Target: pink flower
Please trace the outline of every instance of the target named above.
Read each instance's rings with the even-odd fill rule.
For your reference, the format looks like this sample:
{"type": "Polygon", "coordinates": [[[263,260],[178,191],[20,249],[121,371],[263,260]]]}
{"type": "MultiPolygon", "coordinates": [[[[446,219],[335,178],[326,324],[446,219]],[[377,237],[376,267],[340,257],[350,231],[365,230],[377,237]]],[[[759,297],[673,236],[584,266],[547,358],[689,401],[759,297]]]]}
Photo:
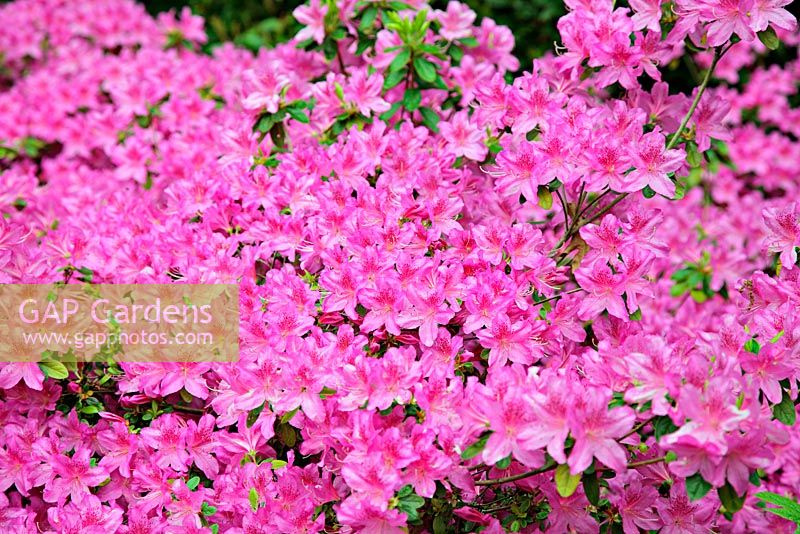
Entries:
{"type": "Polygon", "coordinates": [[[367,75],[366,69],[356,69],[350,77],[348,85],[345,88],[345,97],[348,102],[352,102],[363,115],[370,116],[373,112],[377,114],[383,113],[390,108],[390,104],[383,99],[381,95],[384,79],[380,74],[367,75]]]}
{"type": "Polygon", "coordinates": [[[186,434],[186,423],[180,418],[173,414],[165,414],[154,420],[150,427],[143,429],[140,434],[144,444],[155,450],[154,461],[161,468],[169,467],[179,472],[186,471],[190,456],[186,448],[185,438],[186,434]]]}
{"type": "Polygon", "coordinates": [[[484,135],[480,128],[471,122],[466,111],[462,111],[457,113],[450,121],[440,123],[439,126],[442,137],[447,143],[448,148],[455,156],[463,156],[476,161],[483,161],[488,153],[488,150],[484,143],[484,135]]]}
{"type": "Polygon", "coordinates": [[[768,230],[767,236],[764,242],[770,253],[779,253],[781,262],[783,268],[789,270],[793,269],[797,261],[797,248],[800,244],[800,215],[797,209],[797,203],[793,202],[782,209],[776,208],[765,208],[762,212],[763,221],[768,230]]]}
{"type": "Polygon", "coordinates": [[[755,0],[750,12],[751,18],[751,28],[757,32],[764,31],[771,24],[779,28],[789,31],[795,30],[797,26],[797,20],[784,6],[790,4],[792,0],[755,0]]]}
{"type": "Polygon", "coordinates": [[[685,153],[681,150],[665,150],[665,137],[657,130],[644,135],[638,143],[633,158],[633,164],[635,169],[623,178],[627,182],[622,190],[629,192],[639,191],[648,185],[656,192],[669,198],[673,197],[675,193],[675,185],[667,175],[678,170],[685,161],[685,153]]]}
{"type": "Polygon", "coordinates": [[[756,37],[750,26],[750,11],[754,5],[754,0],[720,0],[711,8],[713,20],[707,29],[707,37],[709,46],[719,46],[727,42],[735,32],[742,40],[751,41],[756,37]]]}
{"type": "Polygon", "coordinates": [[[694,125],[695,131],[695,138],[700,152],[704,152],[710,148],[710,140],[712,137],[719,140],[726,141],[731,139],[730,131],[723,125],[723,121],[731,108],[730,103],[723,97],[715,97],[706,93],[701,100],[694,113],[689,125],[694,125]]]}
{"type": "Polygon", "coordinates": [[[624,448],[616,441],[631,429],[636,418],[634,411],[626,406],[608,409],[609,395],[597,389],[588,389],[579,410],[574,411],[569,421],[571,431],[575,438],[575,443],[567,462],[573,475],[581,473],[591,465],[593,457],[616,471],[625,471],[627,462],[627,456],[624,448]]]}
{"type": "Polygon", "coordinates": [[[214,433],[215,425],[215,420],[213,416],[207,414],[202,416],[198,422],[191,420],[187,421],[186,440],[186,448],[189,453],[194,464],[208,477],[213,479],[217,474],[219,470],[219,464],[215,457],[211,454],[217,445],[214,433]]]}
{"type": "Polygon", "coordinates": [[[80,447],[75,452],[72,457],[58,455],[50,459],[52,463],[54,478],[45,486],[44,499],[48,502],[56,502],[62,507],[69,496],[72,502],[79,505],[87,498],[92,498],[90,488],[98,486],[109,477],[108,471],[102,467],[92,466],[90,460],[91,452],[88,448],[80,447]]]}
{"type": "Polygon", "coordinates": [[[325,17],[328,11],[328,5],[320,3],[320,0],[311,0],[308,5],[304,4],[299,6],[292,12],[297,21],[304,26],[295,37],[296,41],[301,42],[311,38],[319,44],[323,42],[325,35],[325,17]]]}
{"type": "Polygon", "coordinates": [[[492,431],[482,453],[483,461],[490,466],[511,455],[518,461],[529,467],[537,467],[542,465],[544,461],[544,455],[542,450],[530,447],[521,431],[531,426],[534,420],[534,416],[530,409],[529,403],[525,400],[522,392],[516,388],[508,392],[501,402],[493,403],[484,408],[488,413],[489,427],[492,431]]]}
{"type": "Polygon", "coordinates": [[[102,449],[103,456],[100,461],[99,466],[109,470],[110,473],[119,468],[120,474],[127,478],[131,476],[131,464],[134,456],[138,449],[138,436],[130,432],[126,424],[119,422],[113,422],[109,429],[102,431],[97,434],[97,440],[102,449]]]}
{"type": "Polygon", "coordinates": [[[411,289],[408,293],[408,298],[412,305],[412,308],[401,313],[399,317],[399,324],[404,328],[419,328],[420,340],[424,346],[429,347],[433,345],[436,338],[439,325],[446,325],[454,315],[445,302],[443,291],[423,291],[411,289]]]}
{"type": "Polygon", "coordinates": [[[477,335],[483,346],[490,349],[489,366],[503,366],[508,361],[525,364],[530,364],[534,360],[530,349],[531,337],[533,330],[532,326],[525,320],[512,322],[505,313],[497,313],[492,319],[490,328],[479,330],[477,335]]]}
{"type": "Polygon", "coordinates": [[[361,327],[367,333],[384,325],[387,331],[395,335],[400,335],[400,328],[397,322],[401,310],[403,295],[399,286],[389,279],[379,279],[376,289],[365,289],[360,296],[362,303],[370,310],[364,318],[361,327]]]}
{"type": "Polygon", "coordinates": [[[40,391],[43,389],[43,385],[44,375],[39,366],[38,362],[10,362],[6,363],[0,363],[0,389],[11,389],[22,380],[29,388],[40,391]]]}
{"type": "Polygon", "coordinates": [[[446,40],[453,40],[470,36],[472,32],[472,25],[477,15],[465,4],[451,0],[448,3],[445,11],[438,10],[434,10],[433,15],[441,26],[439,32],[446,40]]]}
{"type": "Polygon", "coordinates": [[[659,495],[656,489],[642,483],[642,479],[636,476],[627,486],[616,488],[623,485],[618,482],[610,482],[614,490],[609,499],[614,506],[619,510],[622,520],[624,534],[638,534],[642,530],[657,530],[661,524],[654,510],[654,506],[659,499],[659,495]]]}
{"type": "Polygon", "coordinates": [[[657,511],[663,525],[661,532],[665,534],[700,534],[708,532],[715,509],[714,503],[709,500],[699,502],[695,504],[691,503],[686,494],[685,484],[679,483],[672,487],[668,501],[662,500],[657,501],[656,505],[657,511]]]}
{"type": "Polygon", "coordinates": [[[606,265],[596,262],[591,267],[582,268],[575,272],[576,279],[582,288],[589,293],[581,302],[578,314],[583,320],[595,317],[605,309],[613,316],[624,320],[628,319],[629,315],[622,297],[625,290],[625,279],[621,274],[615,273],[606,265]]]}
{"type": "Polygon", "coordinates": [[[242,102],[242,106],[249,111],[259,111],[264,110],[270,113],[277,113],[283,89],[288,85],[290,81],[288,77],[275,68],[263,70],[248,70],[243,75],[242,91],[244,96],[242,102]]]}
{"type": "Polygon", "coordinates": [[[660,20],[661,18],[661,0],[631,0],[629,2],[635,13],[632,18],[635,30],[647,29],[656,32],[661,32],[660,20]]]}

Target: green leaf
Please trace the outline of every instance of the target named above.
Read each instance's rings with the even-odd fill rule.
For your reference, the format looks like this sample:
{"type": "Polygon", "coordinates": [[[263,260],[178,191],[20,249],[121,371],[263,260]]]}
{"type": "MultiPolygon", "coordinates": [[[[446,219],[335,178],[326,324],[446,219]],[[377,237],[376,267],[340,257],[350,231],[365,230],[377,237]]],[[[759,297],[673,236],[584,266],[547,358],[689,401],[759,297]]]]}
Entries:
{"type": "Polygon", "coordinates": [[[442,49],[435,45],[429,44],[423,44],[420,48],[423,52],[443,59],[446,57],[442,49]]]}
{"type": "Polygon", "coordinates": [[[717,490],[718,495],[723,505],[728,512],[734,513],[742,509],[745,500],[745,496],[739,496],[729,482],[726,482],[726,484],[717,490]]]}
{"type": "Polygon", "coordinates": [[[34,158],[38,157],[41,150],[46,146],[45,142],[37,138],[28,136],[30,137],[25,137],[22,141],[21,146],[23,150],[30,158],[34,158]]]}
{"type": "Polygon", "coordinates": [[[195,476],[191,478],[186,482],[186,486],[191,490],[194,491],[198,486],[200,482],[200,478],[197,476],[195,476]]]}
{"type": "Polygon", "coordinates": [[[585,495],[591,504],[595,506],[599,505],[599,496],[600,490],[596,472],[590,474],[584,473],[582,479],[582,483],[585,495]]]}
{"type": "Polygon", "coordinates": [[[436,80],[437,74],[436,66],[426,59],[420,57],[416,57],[413,62],[414,68],[416,72],[423,81],[430,83],[434,82],[436,80]]]}
{"type": "Polygon", "coordinates": [[[643,196],[648,199],[653,198],[656,194],[656,193],[648,184],[642,191],[643,196]]]}
{"type": "Polygon", "coordinates": [[[436,112],[431,109],[427,107],[420,107],[419,111],[423,118],[423,122],[429,129],[435,133],[439,132],[438,124],[440,120],[439,116],[436,112]]]}
{"type": "Polygon", "coordinates": [[[359,26],[359,29],[364,32],[365,32],[372,27],[377,17],[378,13],[378,8],[373,5],[364,10],[359,26]]]}
{"type": "Polygon", "coordinates": [[[800,524],[800,505],[792,499],[770,492],[758,492],[755,496],[767,503],[777,505],[779,508],[766,508],[766,511],[800,524]]]}
{"type": "Polygon", "coordinates": [[[552,208],[553,203],[553,199],[552,194],[549,189],[545,186],[540,185],[537,192],[538,200],[538,205],[543,209],[548,210],[552,208]]]}
{"type": "Polygon", "coordinates": [[[448,53],[453,60],[457,63],[460,63],[464,55],[464,51],[460,47],[456,46],[452,46],[448,49],[448,53]]]}
{"type": "Polygon", "coordinates": [[[416,521],[420,518],[417,510],[425,504],[424,498],[412,493],[411,495],[403,496],[399,501],[397,509],[406,514],[408,521],[416,521]]]}
{"type": "Polygon", "coordinates": [[[712,486],[698,473],[686,478],[686,488],[687,494],[690,500],[693,501],[700,499],[706,495],[710,490],[712,486]]]}
{"type": "Polygon", "coordinates": [[[641,308],[637,308],[637,310],[629,315],[629,319],[633,321],[640,321],[642,318],[642,313],[641,308]]]}
{"type": "Polygon", "coordinates": [[[410,59],[411,55],[410,51],[406,47],[400,51],[390,64],[388,69],[391,74],[401,69],[407,65],[410,59]]]}
{"type": "Polygon", "coordinates": [[[283,116],[276,113],[277,114],[263,114],[259,119],[256,124],[254,129],[260,132],[265,133],[269,132],[276,123],[282,120],[283,116]]]}
{"type": "Polygon", "coordinates": [[[371,47],[375,45],[375,40],[367,38],[362,36],[358,41],[358,45],[355,54],[357,56],[361,56],[371,47]]]}
{"type": "Polygon", "coordinates": [[[698,152],[696,143],[689,142],[687,145],[687,161],[692,168],[700,167],[704,160],[702,153],[698,152]]]}
{"type": "Polygon", "coordinates": [[[561,464],[556,468],[554,477],[558,494],[564,498],[570,497],[576,490],[581,480],[581,475],[572,475],[569,466],[566,464],[561,464]]]}
{"type": "Polygon", "coordinates": [[[249,502],[252,509],[255,513],[259,507],[259,496],[257,490],[254,488],[250,488],[249,493],[249,502]]]}
{"type": "Polygon", "coordinates": [[[305,124],[309,124],[310,120],[307,114],[303,111],[299,109],[291,107],[286,108],[286,110],[289,115],[294,119],[299,122],[305,124]]]}
{"type": "Polygon", "coordinates": [[[673,297],[678,297],[690,290],[690,287],[683,283],[679,283],[674,285],[670,288],[670,295],[673,297]]]}
{"type": "Polygon", "coordinates": [[[760,351],[760,345],[753,337],[745,342],[744,347],[746,351],[757,355],[760,351]]]}
{"type": "Polygon", "coordinates": [[[262,403],[261,405],[251,410],[250,411],[246,420],[246,424],[249,429],[258,419],[261,413],[264,409],[266,403],[262,403]]]}
{"type": "Polygon", "coordinates": [[[58,380],[65,379],[69,376],[69,372],[63,363],[57,361],[49,360],[38,363],[40,368],[46,377],[58,380]]]}
{"type": "Polygon", "coordinates": [[[461,454],[461,458],[465,460],[471,459],[475,457],[482,452],[488,440],[491,433],[485,433],[474,443],[465,449],[461,454]]]}
{"type": "Polygon", "coordinates": [[[288,462],[278,459],[271,459],[269,461],[271,465],[272,469],[278,469],[284,467],[288,465],[288,462]]]}
{"type": "Polygon", "coordinates": [[[459,42],[463,44],[463,45],[471,48],[473,47],[477,47],[479,43],[478,42],[476,38],[472,37],[467,37],[459,39],[458,40],[459,42]]]}
{"type": "Polygon", "coordinates": [[[415,111],[419,106],[421,102],[421,93],[419,89],[409,89],[405,91],[403,99],[403,106],[410,111],[415,111]]]}
{"type": "Polygon", "coordinates": [[[390,109],[380,115],[379,117],[382,121],[386,121],[396,114],[396,112],[402,107],[402,102],[395,102],[390,108],[390,109]]]}
{"type": "Polygon", "coordinates": [[[788,426],[793,426],[796,421],[796,410],[795,405],[791,397],[787,391],[783,389],[782,394],[782,399],[780,403],[773,405],[772,409],[775,419],[788,426]]]}
{"type": "Polygon", "coordinates": [[[406,3],[399,1],[391,1],[390,0],[389,5],[393,10],[397,11],[401,11],[410,9],[414,9],[413,7],[406,3]]]}
{"type": "Polygon", "coordinates": [[[295,415],[299,410],[299,407],[296,408],[286,413],[280,418],[280,422],[284,424],[288,423],[295,415]]]}
{"type": "Polygon", "coordinates": [[[759,40],[765,45],[768,49],[773,51],[778,49],[780,45],[780,40],[777,35],[775,31],[772,27],[768,27],[767,29],[758,33],[759,40]]]}
{"type": "Polygon", "coordinates": [[[495,463],[495,467],[499,469],[506,469],[510,466],[511,462],[512,459],[510,455],[495,463]]]}
{"type": "Polygon", "coordinates": [[[386,90],[392,89],[401,83],[405,77],[407,73],[405,69],[403,70],[392,72],[384,79],[383,89],[386,90]]]}
{"type": "Polygon", "coordinates": [[[345,101],[345,97],[344,90],[342,86],[339,82],[335,82],[334,84],[335,92],[340,101],[343,102],[345,101]]]}

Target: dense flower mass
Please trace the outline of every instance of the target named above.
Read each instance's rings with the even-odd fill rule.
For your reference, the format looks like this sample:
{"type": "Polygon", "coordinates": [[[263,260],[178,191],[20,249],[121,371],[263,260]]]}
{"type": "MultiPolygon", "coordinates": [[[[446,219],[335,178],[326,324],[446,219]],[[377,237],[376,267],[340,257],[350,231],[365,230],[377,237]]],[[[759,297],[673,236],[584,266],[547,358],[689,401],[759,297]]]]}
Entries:
{"type": "Polygon", "coordinates": [[[0,531],[53,533],[548,532],[700,533],[794,532],[800,486],[800,430],[795,423],[800,373],[800,207],[799,33],[785,0],[565,0],[569,11],[558,23],[561,39],[553,53],[520,67],[510,31],[453,0],[437,10],[418,0],[403,3],[312,0],[293,13],[303,27],[292,42],[254,54],[227,44],[205,53],[203,21],[188,11],[153,18],[130,0],[15,0],[0,9],[0,283],[237,283],[240,288],[240,354],[236,363],[0,363],[0,531]]]}

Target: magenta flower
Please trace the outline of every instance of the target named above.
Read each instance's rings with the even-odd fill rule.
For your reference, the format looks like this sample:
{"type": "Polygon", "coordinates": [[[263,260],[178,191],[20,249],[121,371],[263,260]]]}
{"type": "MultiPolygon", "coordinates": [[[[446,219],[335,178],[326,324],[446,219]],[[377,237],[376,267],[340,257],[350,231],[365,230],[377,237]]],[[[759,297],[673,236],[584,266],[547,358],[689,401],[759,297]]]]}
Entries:
{"type": "Polygon", "coordinates": [[[463,156],[476,161],[483,161],[486,157],[488,150],[484,142],[484,133],[470,119],[466,111],[460,111],[450,121],[440,123],[439,127],[441,131],[442,138],[447,142],[448,149],[456,156],[463,156]]]}
{"type": "Polygon", "coordinates": [[[605,395],[598,390],[589,390],[580,411],[576,411],[569,420],[570,429],[575,439],[575,444],[570,454],[567,462],[573,474],[577,474],[588,468],[594,457],[607,466],[617,471],[622,471],[626,469],[627,457],[624,448],[616,440],[628,432],[632,427],[636,418],[635,413],[629,407],[617,407],[609,409],[608,404],[611,395],[605,395]]]}
{"type": "Polygon", "coordinates": [[[644,135],[638,143],[633,159],[634,170],[625,177],[626,184],[623,190],[631,192],[640,190],[649,185],[656,192],[669,198],[673,197],[675,193],[675,185],[668,175],[678,170],[684,162],[685,156],[683,150],[665,150],[665,137],[657,130],[644,135]]]}
{"type": "Polygon", "coordinates": [[[318,43],[322,43],[325,36],[325,17],[328,11],[328,5],[320,2],[320,0],[311,0],[308,5],[303,4],[297,7],[293,12],[295,19],[304,26],[295,36],[295,40],[301,42],[308,39],[312,39],[318,43]]]}
{"type": "Polygon", "coordinates": [[[503,366],[508,361],[525,364],[529,364],[533,361],[530,346],[533,329],[526,320],[512,322],[506,314],[500,312],[492,319],[490,328],[480,330],[476,333],[484,347],[490,349],[489,366],[503,366]]]}
{"type": "Polygon", "coordinates": [[[786,205],[783,209],[775,208],[767,208],[762,212],[763,221],[768,230],[765,243],[770,253],[779,253],[782,267],[788,270],[792,270],[797,262],[797,248],[800,244],[800,214],[797,209],[797,202],[786,205]]]}
{"type": "Polygon", "coordinates": [[[625,283],[624,278],[621,274],[615,273],[607,266],[598,262],[589,267],[579,269],[575,274],[576,279],[582,288],[589,293],[581,302],[578,314],[582,319],[589,319],[599,314],[606,308],[611,315],[627,321],[629,315],[622,297],[625,290],[625,283]]]}
{"type": "Polygon", "coordinates": [[[734,33],[743,40],[750,41],[755,38],[755,34],[750,25],[749,15],[754,5],[754,0],[720,0],[710,9],[713,20],[707,29],[708,45],[713,46],[719,46],[727,42],[734,33]]]}
{"type": "Polygon", "coordinates": [[[87,448],[82,447],[77,449],[72,457],[58,455],[51,459],[54,478],[45,486],[44,499],[48,502],[56,502],[62,507],[69,496],[72,503],[79,505],[87,498],[91,499],[90,489],[99,485],[109,478],[109,473],[105,468],[98,466],[92,466],[90,461],[91,451],[87,448]]]}
{"type": "Polygon", "coordinates": [[[381,97],[383,82],[383,77],[379,75],[368,76],[365,70],[359,69],[354,72],[350,78],[350,83],[345,89],[345,96],[348,101],[353,103],[362,114],[368,116],[373,113],[378,114],[385,112],[390,108],[390,104],[381,97]]]}
{"type": "Polygon", "coordinates": [[[451,0],[448,3],[445,11],[439,10],[434,10],[433,14],[436,19],[441,25],[440,33],[445,39],[452,40],[468,37],[472,34],[472,26],[476,16],[475,12],[470,9],[467,5],[451,0]]]}

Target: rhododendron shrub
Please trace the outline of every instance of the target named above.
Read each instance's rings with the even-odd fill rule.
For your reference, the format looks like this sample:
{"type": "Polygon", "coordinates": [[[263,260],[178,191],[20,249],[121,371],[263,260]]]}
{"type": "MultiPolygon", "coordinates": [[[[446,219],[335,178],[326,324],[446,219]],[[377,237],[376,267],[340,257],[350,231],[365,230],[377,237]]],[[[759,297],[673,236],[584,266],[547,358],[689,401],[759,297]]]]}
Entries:
{"type": "Polygon", "coordinates": [[[107,533],[484,532],[793,532],[800,487],[800,431],[795,423],[800,365],[800,270],[796,251],[800,243],[800,118],[797,59],[798,32],[785,0],[632,0],[626,2],[568,0],[554,52],[520,67],[510,31],[453,0],[438,10],[419,0],[404,3],[313,0],[293,13],[303,27],[292,42],[254,54],[227,44],[203,54],[203,21],[187,11],[153,18],[127,0],[17,0],[0,8],[2,65],[0,111],[0,281],[7,283],[238,283],[240,288],[240,355],[233,363],[107,363],[0,363],[0,528],[5,532],[107,533]],[[684,92],[665,81],[678,78],[694,89],[684,92]]]}

